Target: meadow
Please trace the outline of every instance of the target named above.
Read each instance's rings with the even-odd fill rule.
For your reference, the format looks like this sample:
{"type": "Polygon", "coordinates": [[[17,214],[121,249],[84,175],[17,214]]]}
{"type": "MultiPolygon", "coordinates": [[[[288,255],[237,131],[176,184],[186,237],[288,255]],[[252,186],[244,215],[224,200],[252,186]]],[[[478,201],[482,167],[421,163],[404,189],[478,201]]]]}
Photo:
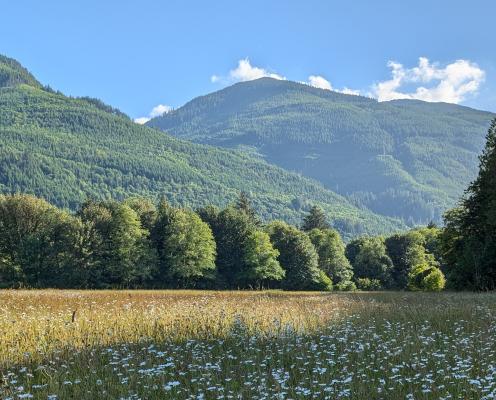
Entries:
{"type": "Polygon", "coordinates": [[[333,293],[297,292],[119,291],[0,290],[0,399],[338,399],[496,399],[496,294],[380,292],[333,293]]]}

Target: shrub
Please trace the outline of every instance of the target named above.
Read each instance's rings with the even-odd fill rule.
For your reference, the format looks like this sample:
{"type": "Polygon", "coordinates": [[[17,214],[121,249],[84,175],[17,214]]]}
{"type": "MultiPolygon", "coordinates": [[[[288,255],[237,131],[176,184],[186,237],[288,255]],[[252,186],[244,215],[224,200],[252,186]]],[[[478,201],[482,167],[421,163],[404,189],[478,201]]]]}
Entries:
{"type": "Polygon", "coordinates": [[[375,291],[380,290],[383,288],[381,283],[380,280],[376,279],[364,278],[359,278],[356,280],[358,289],[368,291],[375,291]]]}
{"type": "Polygon", "coordinates": [[[439,291],[444,289],[446,281],[444,275],[440,269],[434,266],[424,263],[420,264],[413,268],[409,274],[409,281],[408,288],[414,291],[418,290],[431,291],[439,291]]]}
{"type": "Polygon", "coordinates": [[[333,284],[331,279],[324,271],[320,270],[318,274],[318,278],[316,283],[315,284],[315,290],[328,291],[332,291],[333,289],[333,284]]]}

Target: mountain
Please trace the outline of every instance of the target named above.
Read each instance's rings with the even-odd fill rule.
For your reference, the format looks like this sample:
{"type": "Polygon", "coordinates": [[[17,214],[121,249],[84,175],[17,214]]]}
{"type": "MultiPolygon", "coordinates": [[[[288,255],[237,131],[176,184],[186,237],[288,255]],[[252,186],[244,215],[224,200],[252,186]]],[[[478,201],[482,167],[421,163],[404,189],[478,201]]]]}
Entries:
{"type": "Polygon", "coordinates": [[[41,85],[28,70],[23,67],[20,63],[13,59],[7,57],[0,54],[0,88],[3,87],[15,86],[21,84],[27,84],[40,89],[41,85]]]}
{"type": "Polygon", "coordinates": [[[176,139],[158,130],[136,124],[121,112],[95,99],[87,98],[71,98],[40,85],[32,75],[14,60],[2,57],[0,61],[1,80],[0,89],[0,193],[24,192],[38,195],[59,206],[74,209],[87,198],[103,199],[142,195],[156,199],[164,195],[175,205],[194,207],[210,204],[223,205],[234,200],[241,190],[249,192],[255,207],[265,220],[279,218],[297,224],[311,205],[316,204],[322,207],[338,229],[348,238],[364,232],[375,233],[395,231],[406,227],[398,220],[383,217],[356,206],[315,181],[272,165],[256,157],[237,151],[223,149],[176,139]]]}
{"type": "Polygon", "coordinates": [[[148,122],[149,126],[161,129],[180,138],[223,147],[240,149],[251,155],[283,168],[320,181],[324,186],[346,197],[353,203],[383,215],[400,218],[410,223],[425,223],[431,220],[440,221],[443,212],[449,207],[453,206],[467,185],[476,175],[478,159],[490,121],[496,115],[452,104],[404,100],[381,102],[369,98],[343,94],[293,82],[264,78],[236,84],[214,93],[194,99],[182,107],[148,122]]]}

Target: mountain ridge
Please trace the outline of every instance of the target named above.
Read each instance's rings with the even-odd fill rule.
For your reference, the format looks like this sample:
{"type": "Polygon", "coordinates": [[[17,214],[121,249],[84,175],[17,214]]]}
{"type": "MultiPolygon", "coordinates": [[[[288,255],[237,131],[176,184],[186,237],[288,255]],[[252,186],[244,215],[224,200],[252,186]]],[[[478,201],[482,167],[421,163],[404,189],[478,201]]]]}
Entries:
{"type": "Polygon", "coordinates": [[[350,95],[312,87],[304,84],[267,78],[239,83],[192,100],[182,107],[149,121],[147,125],[161,129],[180,138],[223,147],[241,149],[270,163],[315,179],[328,188],[346,197],[355,204],[368,208],[380,214],[403,219],[410,223],[440,222],[442,213],[456,202],[465,186],[475,177],[479,154],[489,122],[496,114],[447,103],[429,103],[416,100],[396,100],[384,102],[361,96],[350,95]]]}
{"type": "Polygon", "coordinates": [[[316,204],[323,208],[334,225],[348,238],[361,233],[383,233],[402,229],[406,226],[397,220],[376,215],[369,211],[353,205],[343,197],[323,187],[317,182],[287,171],[241,152],[182,141],[155,129],[136,124],[117,110],[92,98],[71,98],[37,84],[32,86],[23,82],[0,88],[0,193],[22,192],[35,194],[59,206],[74,209],[87,198],[105,199],[112,198],[121,199],[131,196],[145,196],[157,199],[164,196],[174,205],[194,208],[211,203],[220,206],[235,200],[241,190],[250,191],[254,205],[264,220],[279,218],[297,224],[311,205],[316,204]]]}

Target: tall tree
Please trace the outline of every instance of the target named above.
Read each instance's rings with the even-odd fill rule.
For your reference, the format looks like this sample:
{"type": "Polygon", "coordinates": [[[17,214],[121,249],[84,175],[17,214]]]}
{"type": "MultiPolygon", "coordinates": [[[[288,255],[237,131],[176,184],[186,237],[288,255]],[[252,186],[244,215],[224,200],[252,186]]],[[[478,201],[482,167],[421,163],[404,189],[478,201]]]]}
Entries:
{"type": "Polygon", "coordinates": [[[461,206],[458,210],[446,214],[445,218],[447,229],[445,240],[450,248],[446,249],[450,263],[448,278],[455,284],[482,290],[489,290],[496,289],[496,118],[492,122],[487,134],[485,148],[480,158],[480,164],[479,173],[476,179],[468,188],[461,206]],[[461,282],[460,275],[466,280],[465,284],[461,282]]]}
{"type": "Polygon", "coordinates": [[[9,287],[25,285],[33,287],[61,286],[60,278],[69,264],[74,241],[73,232],[74,218],[43,200],[29,195],[20,195],[4,196],[0,195],[0,286],[9,287]]]}
{"type": "Polygon", "coordinates": [[[328,224],[324,211],[319,207],[314,205],[310,210],[308,215],[304,217],[302,228],[303,230],[308,232],[314,229],[329,229],[330,227],[329,222],[328,224]]]}
{"type": "Polygon", "coordinates": [[[241,191],[237,200],[236,204],[236,208],[241,211],[247,214],[251,221],[256,225],[260,225],[260,221],[258,217],[256,212],[252,206],[251,202],[248,195],[245,191],[241,191]]]}
{"type": "Polygon", "coordinates": [[[246,265],[245,269],[242,273],[245,280],[250,283],[254,283],[254,287],[259,288],[271,282],[276,282],[282,280],[285,276],[285,271],[280,265],[277,259],[279,255],[279,251],[275,249],[270,241],[269,235],[265,231],[256,230],[251,233],[247,239],[245,251],[245,257],[243,261],[246,265]]]}
{"type": "Polygon", "coordinates": [[[318,254],[319,260],[319,266],[332,280],[336,287],[347,287],[351,282],[353,275],[353,270],[351,265],[345,255],[345,246],[339,233],[333,229],[327,229],[323,230],[319,229],[313,229],[308,234],[318,254]]]}
{"type": "Polygon", "coordinates": [[[230,288],[258,286],[267,281],[279,281],[284,275],[279,264],[275,258],[276,253],[267,237],[258,227],[249,214],[235,207],[230,206],[221,211],[213,207],[207,207],[199,211],[200,216],[209,224],[213,232],[217,246],[217,261],[219,284],[230,288]]]}
{"type": "Polygon", "coordinates": [[[392,286],[393,282],[391,274],[393,267],[393,263],[386,252],[386,247],[384,243],[384,238],[380,237],[363,237],[352,241],[347,245],[346,252],[347,257],[353,266],[354,272],[356,278],[366,278],[379,280],[384,288],[388,288],[392,286]]]}
{"type": "Polygon", "coordinates": [[[393,263],[393,267],[391,271],[391,275],[394,281],[394,286],[399,289],[403,289],[407,287],[411,270],[416,266],[425,262],[426,258],[425,239],[423,235],[417,231],[412,231],[402,234],[395,234],[385,239],[385,243],[388,255],[391,259],[393,263]]]}
{"type": "Polygon", "coordinates": [[[147,231],[142,228],[139,217],[135,211],[125,204],[111,201],[105,202],[97,202],[87,201],[78,212],[78,214],[89,233],[87,236],[90,241],[88,245],[92,250],[83,264],[90,267],[89,276],[91,287],[132,287],[139,284],[150,277],[153,266],[153,258],[152,251],[147,242],[147,231]]]}
{"type": "Polygon", "coordinates": [[[160,284],[165,285],[172,283],[178,283],[182,286],[193,286],[197,280],[212,275],[215,268],[216,245],[210,227],[195,213],[188,210],[174,208],[161,201],[152,236],[158,249],[160,269],[159,279],[163,280],[160,284]]]}
{"type": "Polygon", "coordinates": [[[278,259],[286,274],[282,284],[285,289],[296,290],[332,290],[332,281],[318,266],[318,255],[312,243],[307,235],[296,228],[280,221],[273,221],[267,228],[272,242],[274,246],[280,253],[278,259]]]}

